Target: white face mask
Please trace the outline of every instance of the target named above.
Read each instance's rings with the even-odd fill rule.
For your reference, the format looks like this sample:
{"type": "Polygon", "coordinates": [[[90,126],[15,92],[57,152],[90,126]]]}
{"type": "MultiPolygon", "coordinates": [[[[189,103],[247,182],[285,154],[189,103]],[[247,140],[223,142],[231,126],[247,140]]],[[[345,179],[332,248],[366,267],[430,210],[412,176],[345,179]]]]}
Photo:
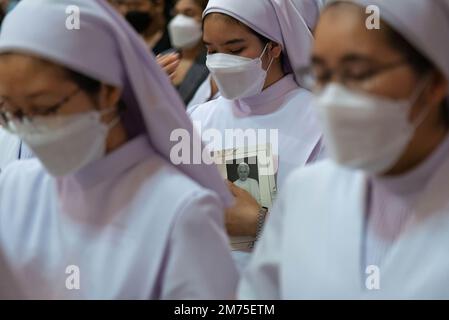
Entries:
{"type": "Polygon", "coordinates": [[[330,84],[317,96],[315,102],[322,124],[325,143],[331,157],[339,164],[354,169],[359,169],[371,174],[382,174],[393,168],[411,141],[417,128],[424,120],[428,114],[430,108],[426,108],[413,124],[409,120],[411,109],[424,89],[426,82],[423,83],[409,100],[393,100],[386,98],[352,91],[339,84],[330,84]]]}
{"type": "Polygon", "coordinates": [[[54,176],[63,176],[76,171],[91,163],[104,157],[106,153],[106,141],[109,130],[119,122],[119,119],[114,120],[111,124],[107,125],[101,121],[101,117],[116,110],[116,108],[112,108],[102,112],[92,111],[74,115],[43,117],[35,117],[32,121],[28,120],[11,120],[8,124],[9,130],[20,137],[40,160],[49,173],[54,176]]]}
{"type": "Polygon", "coordinates": [[[169,34],[173,47],[180,49],[184,48],[188,49],[193,47],[198,44],[202,37],[202,25],[197,21],[193,18],[180,14],[179,14],[169,23],[168,28],[169,34]]]}
{"type": "Polygon", "coordinates": [[[275,58],[272,58],[267,70],[264,70],[262,66],[262,59],[268,47],[268,43],[259,58],[253,59],[233,55],[217,53],[217,54],[208,55],[207,58],[206,64],[211,74],[217,85],[222,96],[227,99],[232,100],[240,99],[254,96],[262,92],[266,79],[268,70],[269,70],[275,58]]]}

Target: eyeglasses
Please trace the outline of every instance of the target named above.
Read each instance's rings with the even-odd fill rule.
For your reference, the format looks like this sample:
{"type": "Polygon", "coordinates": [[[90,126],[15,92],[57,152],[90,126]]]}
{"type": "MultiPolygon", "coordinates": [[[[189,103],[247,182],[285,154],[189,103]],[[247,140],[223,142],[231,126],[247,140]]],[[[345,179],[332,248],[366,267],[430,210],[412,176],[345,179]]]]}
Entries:
{"type": "Polygon", "coordinates": [[[328,69],[323,71],[318,72],[317,67],[313,66],[313,65],[302,68],[297,71],[297,75],[303,86],[307,89],[314,92],[319,91],[332,81],[338,82],[351,89],[363,89],[367,83],[371,81],[378,76],[386,72],[396,69],[409,63],[407,60],[401,60],[375,67],[365,71],[359,72],[353,72],[350,68],[344,67],[333,71],[328,69]]]}
{"type": "Polygon", "coordinates": [[[64,98],[59,102],[54,105],[47,108],[41,111],[36,111],[31,115],[25,115],[21,108],[15,108],[4,98],[0,98],[0,125],[7,127],[10,121],[18,120],[22,121],[25,119],[32,120],[32,117],[41,116],[46,116],[57,113],[60,109],[64,107],[67,103],[79,93],[81,92],[81,88],[77,88],[74,92],[64,98]],[[15,110],[16,111],[10,111],[15,110]]]}

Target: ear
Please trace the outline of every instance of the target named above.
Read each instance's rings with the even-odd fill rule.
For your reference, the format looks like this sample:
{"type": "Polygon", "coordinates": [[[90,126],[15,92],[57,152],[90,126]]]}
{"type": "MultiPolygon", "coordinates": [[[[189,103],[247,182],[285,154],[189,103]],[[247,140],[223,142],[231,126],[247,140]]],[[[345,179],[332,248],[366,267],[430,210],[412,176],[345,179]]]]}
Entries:
{"type": "Polygon", "coordinates": [[[117,106],[119,102],[122,95],[122,89],[113,86],[102,84],[102,85],[98,98],[99,99],[98,104],[100,109],[106,109],[111,108],[117,106]]]}
{"type": "Polygon", "coordinates": [[[442,100],[449,96],[449,82],[441,72],[436,72],[432,78],[431,87],[430,85],[426,93],[426,99],[429,105],[433,106],[441,104],[442,100]]]}
{"type": "Polygon", "coordinates": [[[277,59],[281,56],[282,52],[282,48],[280,44],[273,42],[271,42],[271,47],[269,44],[269,49],[271,57],[275,58],[273,59],[277,59]]]}

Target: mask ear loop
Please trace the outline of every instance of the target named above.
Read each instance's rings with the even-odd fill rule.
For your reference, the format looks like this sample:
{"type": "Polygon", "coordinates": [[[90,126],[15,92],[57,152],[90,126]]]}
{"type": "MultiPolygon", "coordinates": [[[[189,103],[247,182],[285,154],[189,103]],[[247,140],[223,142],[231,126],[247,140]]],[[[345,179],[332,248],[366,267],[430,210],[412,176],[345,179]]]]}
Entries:
{"type": "MultiPolygon", "coordinates": [[[[418,102],[420,97],[424,92],[430,80],[431,76],[429,75],[423,79],[422,83],[419,84],[418,88],[419,89],[415,91],[416,93],[412,95],[412,96],[410,100],[411,109],[418,102]]],[[[430,113],[430,108],[426,107],[424,109],[416,120],[412,122],[412,124],[415,128],[415,129],[422,125],[422,124],[430,113]]]]}
{"type": "MultiPolygon", "coordinates": [[[[98,112],[100,116],[100,118],[104,116],[108,115],[116,111],[117,107],[115,106],[100,111],[98,112]]],[[[110,130],[120,123],[120,116],[116,116],[109,124],[106,124],[106,125],[109,131],[110,130]]]]}
{"type": "MultiPolygon", "coordinates": [[[[262,59],[262,58],[265,54],[267,51],[269,43],[267,43],[260,57],[258,58],[262,59]]],[[[272,57],[268,67],[267,70],[264,71],[268,72],[269,71],[274,61],[274,57],[272,57]]]]}

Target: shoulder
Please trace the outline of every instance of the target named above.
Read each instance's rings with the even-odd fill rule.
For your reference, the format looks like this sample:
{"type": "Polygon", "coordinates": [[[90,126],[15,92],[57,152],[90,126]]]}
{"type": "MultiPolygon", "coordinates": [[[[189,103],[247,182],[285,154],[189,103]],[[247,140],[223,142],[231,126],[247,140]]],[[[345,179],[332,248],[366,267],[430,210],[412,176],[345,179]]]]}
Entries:
{"type": "Polygon", "coordinates": [[[293,99],[302,99],[310,101],[312,101],[314,97],[314,95],[312,92],[301,87],[297,87],[299,88],[296,88],[289,93],[287,95],[293,99]]]}
{"type": "Polygon", "coordinates": [[[195,181],[180,171],[174,166],[157,157],[150,160],[151,163],[145,162],[141,166],[144,170],[148,170],[147,173],[137,172],[140,175],[145,174],[147,177],[142,194],[149,199],[148,193],[151,193],[151,199],[155,200],[168,210],[169,207],[175,211],[183,210],[197,204],[202,205],[206,199],[212,200],[213,203],[217,202],[220,203],[219,196],[214,192],[205,188],[195,181]]]}
{"type": "Polygon", "coordinates": [[[304,112],[304,110],[313,110],[313,106],[314,96],[311,92],[303,88],[298,87],[287,94],[285,99],[285,103],[286,107],[291,109],[297,112],[304,112]]]}
{"type": "Polygon", "coordinates": [[[1,225],[6,226],[12,232],[18,232],[25,229],[32,223],[36,222],[36,228],[42,218],[50,213],[49,205],[53,203],[52,201],[56,188],[55,180],[49,175],[37,159],[24,160],[16,161],[8,166],[0,175],[0,215],[1,225]],[[45,206],[48,210],[39,210],[45,206]]]}
{"type": "Polygon", "coordinates": [[[288,177],[284,187],[288,193],[293,194],[297,196],[301,194],[319,194],[328,189],[338,189],[344,190],[346,185],[351,183],[355,179],[359,179],[364,177],[362,173],[342,167],[338,165],[330,159],[320,161],[313,164],[295,169],[288,177]]]}
{"type": "Polygon", "coordinates": [[[171,203],[170,205],[173,216],[172,221],[173,225],[172,236],[178,237],[176,234],[193,236],[205,228],[209,228],[215,225],[224,228],[224,205],[221,199],[216,193],[201,186],[186,176],[182,175],[174,176],[175,172],[169,169],[173,173],[166,180],[164,184],[167,191],[165,195],[167,200],[171,203]]]}
{"type": "Polygon", "coordinates": [[[226,108],[234,103],[230,100],[225,99],[222,97],[218,97],[217,99],[209,101],[205,103],[194,106],[188,111],[188,113],[192,120],[202,120],[209,117],[213,114],[215,114],[220,111],[226,112],[231,110],[231,108],[226,108]]]}
{"type": "Polygon", "coordinates": [[[15,186],[21,190],[28,188],[36,188],[39,183],[47,182],[51,180],[51,178],[43,167],[39,160],[34,158],[34,159],[21,160],[13,162],[4,169],[0,175],[0,190],[9,189],[15,186]]]}

